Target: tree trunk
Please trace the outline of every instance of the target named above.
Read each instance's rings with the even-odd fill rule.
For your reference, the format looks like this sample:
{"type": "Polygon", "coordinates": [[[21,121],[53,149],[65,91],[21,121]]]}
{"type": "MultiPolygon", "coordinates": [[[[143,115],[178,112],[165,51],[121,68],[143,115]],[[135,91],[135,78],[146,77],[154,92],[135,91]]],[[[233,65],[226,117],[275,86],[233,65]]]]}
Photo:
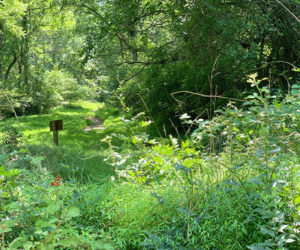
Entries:
{"type": "Polygon", "coordinates": [[[133,62],[137,62],[138,60],[138,54],[136,48],[135,50],[136,45],[135,47],[135,41],[137,34],[136,29],[135,31],[135,27],[134,26],[134,31],[133,29],[130,33],[132,40],[133,47],[132,52],[132,56],[133,62]]]}
{"type": "Polygon", "coordinates": [[[18,58],[15,51],[13,51],[14,56],[13,60],[8,67],[5,75],[5,81],[7,81],[11,70],[12,68],[15,64],[16,63],[18,58]]]}
{"type": "Polygon", "coordinates": [[[4,50],[3,45],[4,45],[3,40],[3,25],[0,21],[0,82],[3,78],[3,56],[2,52],[3,54],[3,48],[4,50]]]}
{"type": "Polygon", "coordinates": [[[29,13],[27,9],[26,15],[23,18],[23,23],[24,37],[22,42],[22,46],[21,51],[22,49],[21,56],[21,63],[23,67],[23,72],[22,70],[23,76],[23,84],[28,93],[29,89],[29,85],[28,87],[29,81],[29,66],[28,62],[29,48],[29,36],[28,25],[29,13]]]}

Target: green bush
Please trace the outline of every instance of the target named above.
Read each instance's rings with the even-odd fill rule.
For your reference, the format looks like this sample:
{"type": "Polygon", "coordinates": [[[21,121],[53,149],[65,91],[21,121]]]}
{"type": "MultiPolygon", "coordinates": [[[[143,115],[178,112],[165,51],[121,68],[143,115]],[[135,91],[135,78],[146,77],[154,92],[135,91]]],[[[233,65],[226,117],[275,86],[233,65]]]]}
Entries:
{"type": "Polygon", "coordinates": [[[10,127],[6,126],[0,129],[0,146],[2,146],[12,149],[18,146],[21,136],[15,127],[9,126],[10,127]]]}
{"type": "Polygon", "coordinates": [[[52,90],[53,94],[57,95],[61,101],[66,101],[70,102],[75,101],[86,99],[93,99],[96,95],[96,89],[93,83],[87,81],[82,85],[74,78],[69,74],[63,71],[56,69],[51,70],[53,71],[46,71],[44,78],[45,87],[46,87],[52,90]]]}
{"type": "MultiPolygon", "coordinates": [[[[24,247],[39,248],[46,247],[72,249],[80,248],[95,249],[253,249],[299,249],[300,164],[299,153],[299,135],[300,131],[299,114],[300,103],[299,86],[293,86],[290,94],[281,99],[270,96],[267,88],[260,88],[259,82],[253,74],[249,80],[257,88],[258,94],[250,95],[242,110],[231,105],[210,121],[189,121],[187,115],[183,115],[184,122],[198,126],[189,138],[181,140],[172,137],[164,143],[151,140],[144,130],[149,123],[142,120],[142,116],[108,119],[105,125],[111,125],[107,132],[117,132],[104,139],[111,151],[108,161],[116,170],[117,176],[101,185],[89,182],[79,183],[75,174],[70,181],[55,179],[43,166],[43,156],[29,156],[23,151],[10,152],[3,148],[0,154],[0,181],[1,223],[4,227],[5,245],[9,249],[24,247]]],[[[53,156],[62,150],[53,150],[53,156]]]]}
{"type": "Polygon", "coordinates": [[[57,176],[56,178],[52,177],[48,171],[42,167],[42,162],[43,158],[26,155],[23,151],[13,153],[15,154],[1,152],[0,159],[2,159],[0,171],[1,178],[0,181],[1,189],[0,198],[1,206],[0,210],[2,231],[1,247],[9,249],[18,249],[22,248],[31,249],[41,248],[54,249],[61,247],[65,249],[98,249],[106,245],[106,249],[112,249],[111,245],[105,240],[101,241],[95,232],[85,232],[86,227],[80,231],[79,219],[82,214],[85,214],[85,208],[73,200],[78,196],[78,187],[76,183],[66,183],[57,176]],[[32,167],[25,169],[23,162],[25,159],[32,167]]]}
{"type": "Polygon", "coordinates": [[[143,137],[128,133],[122,138],[126,142],[130,142],[138,146],[134,150],[127,148],[113,154],[112,164],[116,169],[120,178],[127,178],[127,183],[117,184],[109,196],[114,198],[108,202],[114,226],[109,231],[119,248],[176,249],[214,249],[259,249],[296,249],[299,245],[300,164],[299,153],[299,111],[300,103],[299,86],[294,85],[290,94],[283,98],[273,98],[267,88],[259,88],[260,81],[253,75],[248,80],[257,88],[258,94],[250,95],[242,110],[232,106],[224,110],[220,110],[221,115],[217,116],[211,121],[189,121],[187,116],[182,116],[188,124],[195,122],[198,127],[193,133],[191,138],[181,142],[171,137],[170,143],[157,145],[151,148],[145,147],[143,137]]]}

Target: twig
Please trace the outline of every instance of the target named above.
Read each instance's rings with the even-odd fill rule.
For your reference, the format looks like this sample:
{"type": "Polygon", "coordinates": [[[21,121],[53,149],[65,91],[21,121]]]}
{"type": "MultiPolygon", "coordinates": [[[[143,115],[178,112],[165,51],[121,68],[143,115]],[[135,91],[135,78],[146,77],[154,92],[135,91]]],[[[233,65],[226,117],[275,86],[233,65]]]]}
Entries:
{"type": "Polygon", "coordinates": [[[220,56],[220,53],[215,60],[211,70],[211,73],[208,80],[209,80],[210,90],[210,106],[209,115],[209,119],[212,119],[212,110],[213,96],[213,92],[212,94],[213,88],[213,79],[217,74],[218,76],[219,72],[215,74],[214,73],[216,64],[220,56]]]}
{"type": "Polygon", "coordinates": [[[2,238],[1,236],[2,244],[2,250],[5,250],[5,235],[4,228],[2,228],[2,238]]]}
{"type": "Polygon", "coordinates": [[[226,97],[213,95],[211,96],[212,95],[207,95],[194,92],[188,91],[179,91],[171,93],[171,95],[176,101],[181,102],[183,102],[174,97],[174,95],[184,93],[195,95],[208,98],[217,98],[230,100],[235,101],[239,101],[243,102],[245,100],[239,99],[226,97]]]}
{"type": "Polygon", "coordinates": [[[63,217],[62,220],[59,220],[57,225],[55,229],[48,234],[48,235],[43,242],[45,244],[47,244],[48,239],[49,241],[50,236],[52,236],[52,234],[58,230],[62,223],[64,219],[63,217]]]}
{"type": "Polygon", "coordinates": [[[147,105],[144,100],[140,94],[138,94],[142,101],[145,107],[148,112],[151,119],[152,119],[158,133],[160,137],[161,139],[162,137],[162,136],[153,118],[150,111],[147,106],[147,105]]]}
{"type": "Polygon", "coordinates": [[[176,127],[170,117],[169,120],[171,123],[177,134],[177,135],[179,139],[180,137],[177,127],[176,127]]]}
{"type": "Polygon", "coordinates": [[[300,19],[287,8],[283,3],[278,0],[275,1],[279,4],[288,12],[295,18],[298,23],[300,23],[300,19]]]}
{"type": "Polygon", "coordinates": [[[258,68],[252,69],[245,71],[243,72],[246,73],[253,71],[256,71],[260,69],[262,69],[266,67],[271,64],[282,63],[292,66],[295,70],[297,67],[297,66],[289,62],[285,61],[272,61],[274,62],[270,62],[263,66],[258,68]]]}

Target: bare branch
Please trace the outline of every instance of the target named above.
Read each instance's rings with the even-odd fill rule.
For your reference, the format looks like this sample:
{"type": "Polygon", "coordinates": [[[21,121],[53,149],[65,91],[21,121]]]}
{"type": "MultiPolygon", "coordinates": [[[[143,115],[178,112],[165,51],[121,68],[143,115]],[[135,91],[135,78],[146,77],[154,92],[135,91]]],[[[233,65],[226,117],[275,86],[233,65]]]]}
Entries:
{"type": "Polygon", "coordinates": [[[188,91],[179,91],[171,93],[171,95],[176,101],[181,102],[181,101],[174,97],[174,95],[179,94],[185,93],[189,94],[203,97],[208,98],[217,98],[230,100],[235,101],[239,101],[243,102],[245,100],[239,99],[226,97],[213,95],[207,95],[194,92],[188,91]]]}
{"type": "Polygon", "coordinates": [[[288,12],[295,18],[298,23],[300,23],[300,19],[292,12],[281,2],[278,0],[275,1],[279,4],[288,12]]]}

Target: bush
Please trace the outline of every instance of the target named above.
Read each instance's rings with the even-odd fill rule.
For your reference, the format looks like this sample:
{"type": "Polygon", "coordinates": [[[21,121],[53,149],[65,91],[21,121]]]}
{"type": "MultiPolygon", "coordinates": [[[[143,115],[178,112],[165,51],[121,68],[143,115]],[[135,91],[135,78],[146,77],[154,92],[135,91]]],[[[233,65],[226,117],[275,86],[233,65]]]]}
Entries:
{"type": "Polygon", "coordinates": [[[76,79],[71,76],[71,75],[67,73],[57,69],[53,69],[52,71],[47,71],[44,78],[45,86],[53,91],[57,95],[60,97],[61,101],[67,101],[65,102],[75,101],[83,99],[93,99],[96,95],[96,89],[93,83],[87,81],[82,85],[79,84],[76,79]]]}
{"type": "Polygon", "coordinates": [[[52,177],[48,171],[42,167],[42,162],[43,158],[26,155],[24,151],[9,153],[1,152],[0,157],[2,161],[0,171],[1,177],[0,181],[1,189],[0,198],[1,204],[0,213],[1,217],[2,233],[1,248],[16,249],[23,248],[30,249],[41,248],[54,249],[59,247],[66,249],[98,249],[106,245],[106,249],[113,249],[107,240],[102,240],[97,236],[96,231],[92,232],[83,232],[86,228],[82,230],[76,218],[81,216],[87,208],[74,201],[79,193],[75,190],[79,190],[77,184],[66,183],[57,176],[56,178],[52,177]],[[24,168],[24,159],[32,168],[24,168]]]}
{"type": "Polygon", "coordinates": [[[157,145],[151,148],[145,147],[141,136],[126,134],[122,139],[137,145],[138,150],[131,151],[128,146],[125,150],[113,154],[112,165],[116,167],[120,179],[125,177],[128,183],[118,184],[111,195],[114,199],[108,202],[114,223],[110,233],[120,248],[175,249],[196,249],[200,247],[204,249],[256,249],[260,248],[269,249],[296,249],[299,245],[300,164],[299,155],[299,135],[300,129],[299,116],[300,100],[299,86],[294,85],[290,94],[283,98],[271,97],[267,88],[260,88],[260,82],[254,74],[248,80],[257,87],[258,93],[249,96],[244,109],[239,109],[232,106],[224,110],[220,110],[221,115],[217,116],[211,121],[189,121],[185,119],[186,124],[195,122],[198,126],[190,139],[181,142],[171,137],[169,145],[157,145]]]}
{"type": "Polygon", "coordinates": [[[32,99],[33,98],[28,97],[18,89],[1,89],[0,96],[0,113],[5,117],[11,117],[15,115],[15,114],[19,115],[23,115],[26,113],[26,109],[31,105],[32,99]]]}
{"type": "Polygon", "coordinates": [[[0,146],[4,146],[8,148],[8,149],[12,149],[17,147],[19,143],[21,136],[18,132],[14,127],[10,127],[6,126],[0,129],[0,146]]]}
{"type": "Polygon", "coordinates": [[[145,133],[143,127],[149,124],[138,116],[130,119],[122,118],[111,121],[113,130],[118,133],[104,139],[111,151],[111,165],[115,167],[118,177],[102,185],[62,180],[58,175],[55,179],[47,170],[43,169],[43,158],[29,156],[22,152],[0,151],[0,179],[1,191],[0,196],[1,206],[0,211],[5,238],[5,244],[12,249],[26,246],[34,248],[50,247],[54,248],[121,249],[278,249],[299,249],[300,162],[299,155],[299,135],[300,131],[299,114],[300,103],[299,86],[293,86],[291,93],[284,98],[277,99],[270,96],[267,88],[260,88],[259,82],[254,75],[249,79],[257,88],[259,94],[250,95],[242,110],[231,105],[210,121],[197,120],[189,121],[187,115],[182,116],[186,123],[194,123],[199,127],[193,131],[190,138],[181,141],[172,137],[167,143],[158,144],[145,133]],[[116,147],[115,142],[122,147],[116,147]]]}

